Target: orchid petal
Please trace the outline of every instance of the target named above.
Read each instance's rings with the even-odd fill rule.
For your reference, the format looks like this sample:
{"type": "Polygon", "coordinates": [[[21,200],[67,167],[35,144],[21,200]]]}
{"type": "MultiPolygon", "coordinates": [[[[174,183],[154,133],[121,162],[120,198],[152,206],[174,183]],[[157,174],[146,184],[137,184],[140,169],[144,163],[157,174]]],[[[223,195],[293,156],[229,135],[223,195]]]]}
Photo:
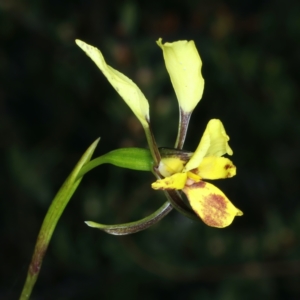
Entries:
{"type": "Polygon", "coordinates": [[[235,216],[240,216],[244,214],[232,204],[222,191],[213,185],[206,182],[201,181],[184,187],[183,192],[186,194],[191,206],[195,212],[203,221],[205,223],[210,226],[219,228],[223,228],[231,224],[235,216]]]}
{"type": "Polygon", "coordinates": [[[232,156],[233,152],[229,145],[228,146],[229,137],[226,133],[225,129],[221,121],[217,119],[211,119],[208,123],[204,133],[197,148],[195,152],[189,161],[186,165],[183,171],[188,171],[194,169],[198,167],[205,156],[215,156],[219,157],[227,153],[232,156]]]}
{"type": "Polygon", "coordinates": [[[222,157],[216,157],[211,156],[207,157],[204,157],[202,161],[197,169],[192,171],[194,172],[202,178],[211,180],[220,179],[230,178],[236,175],[236,168],[233,164],[228,158],[222,157]]]}
{"type": "Polygon", "coordinates": [[[200,100],[201,100],[204,88],[204,80],[201,73],[202,62],[196,47],[194,41],[179,41],[171,43],[162,43],[161,37],[157,42],[158,46],[162,49],[166,67],[178,100],[180,108],[186,113],[192,112],[200,100]]]}
{"type": "Polygon", "coordinates": [[[149,127],[149,105],[147,100],[144,95],[135,83],[130,79],[123,74],[118,71],[107,65],[102,54],[100,50],[79,40],[76,40],[76,44],[91,58],[111,84],[131,109],[136,116],[140,121],[145,129],[149,127]]]}

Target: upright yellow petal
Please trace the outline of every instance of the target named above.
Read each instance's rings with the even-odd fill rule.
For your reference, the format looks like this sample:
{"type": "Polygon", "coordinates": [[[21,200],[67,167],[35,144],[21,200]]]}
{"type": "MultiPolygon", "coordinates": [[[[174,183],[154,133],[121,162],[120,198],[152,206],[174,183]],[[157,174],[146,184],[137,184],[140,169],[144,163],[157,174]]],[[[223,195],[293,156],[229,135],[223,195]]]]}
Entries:
{"type": "Polygon", "coordinates": [[[145,128],[149,127],[149,105],[147,100],[144,95],[135,83],[127,77],[121,73],[111,67],[107,65],[102,54],[98,49],[79,40],[76,40],[76,44],[90,57],[102,72],[114,88],[119,94],[131,109],[138,119],[139,119],[143,126],[145,128]]]}
{"type": "Polygon", "coordinates": [[[226,133],[225,129],[221,121],[217,119],[211,119],[208,123],[204,133],[197,148],[195,152],[189,161],[185,166],[184,171],[188,171],[194,169],[198,167],[205,156],[215,156],[219,157],[227,153],[232,156],[233,152],[229,145],[228,146],[229,137],[226,133]]]}
{"type": "Polygon", "coordinates": [[[223,157],[218,157],[210,156],[208,157],[204,157],[202,161],[197,169],[196,169],[192,171],[201,177],[201,178],[210,180],[221,179],[230,178],[236,175],[236,168],[231,161],[227,158],[223,157]]]}
{"type": "Polygon", "coordinates": [[[163,54],[166,66],[168,72],[180,106],[185,113],[189,113],[193,111],[199,101],[201,100],[204,88],[204,80],[201,73],[202,63],[201,59],[194,43],[194,41],[179,41],[171,43],[162,43],[161,37],[157,42],[158,46],[163,50],[163,54]]]}
{"type": "Polygon", "coordinates": [[[223,228],[231,224],[235,216],[240,216],[244,214],[232,204],[228,199],[223,192],[213,185],[203,181],[184,187],[183,191],[187,196],[189,201],[192,208],[199,217],[208,225],[214,227],[223,228]]]}

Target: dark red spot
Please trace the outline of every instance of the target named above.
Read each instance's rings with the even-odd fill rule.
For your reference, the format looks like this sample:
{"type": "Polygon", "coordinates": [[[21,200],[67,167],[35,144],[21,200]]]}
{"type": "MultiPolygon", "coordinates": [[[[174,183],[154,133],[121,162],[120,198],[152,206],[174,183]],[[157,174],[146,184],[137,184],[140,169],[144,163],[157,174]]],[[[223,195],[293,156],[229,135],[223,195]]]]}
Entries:
{"type": "Polygon", "coordinates": [[[227,204],[224,196],[216,194],[211,194],[204,198],[203,205],[203,220],[207,225],[215,227],[222,227],[223,223],[223,219],[225,218],[227,213],[226,212],[227,204]]]}
{"type": "Polygon", "coordinates": [[[224,168],[226,169],[224,170],[227,170],[233,167],[231,166],[233,165],[227,164],[226,164],[224,168]]]}
{"type": "Polygon", "coordinates": [[[39,273],[42,263],[44,255],[45,255],[47,247],[40,247],[42,248],[35,249],[34,255],[33,255],[31,263],[29,269],[31,274],[34,275],[39,273]]]}
{"type": "Polygon", "coordinates": [[[191,172],[198,175],[199,171],[198,168],[196,168],[189,171],[191,172]]]}

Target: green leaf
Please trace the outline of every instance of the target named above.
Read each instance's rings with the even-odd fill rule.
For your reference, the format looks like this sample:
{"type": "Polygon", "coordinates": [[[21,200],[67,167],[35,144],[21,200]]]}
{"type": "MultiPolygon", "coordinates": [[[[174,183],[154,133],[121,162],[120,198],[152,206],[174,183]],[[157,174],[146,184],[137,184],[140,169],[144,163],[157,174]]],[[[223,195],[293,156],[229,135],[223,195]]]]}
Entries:
{"type": "Polygon", "coordinates": [[[77,177],[85,163],[89,162],[98,143],[100,139],[97,139],[86,151],[81,158],[71,173],[65,181],[59,190],[52,202],[49,208],[45,217],[39,233],[37,239],[33,255],[28,271],[26,280],[21,294],[20,299],[21,300],[29,299],[31,293],[40,271],[43,259],[51,238],[58,221],[70,199],[74,193],[82,179],[82,177],[77,177]]]}
{"type": "Polygon", "coordinates": [[[85,165],[79,173],[77,178],[79,178],[94,168],[100,165],[105,163],[112,164],[116,166],[133,170],[144,171],[152,171],[153,160],[150,151],[146,149],[136,148],[122,148],[120,149],[114,150],[94,159],[85,165]]]}

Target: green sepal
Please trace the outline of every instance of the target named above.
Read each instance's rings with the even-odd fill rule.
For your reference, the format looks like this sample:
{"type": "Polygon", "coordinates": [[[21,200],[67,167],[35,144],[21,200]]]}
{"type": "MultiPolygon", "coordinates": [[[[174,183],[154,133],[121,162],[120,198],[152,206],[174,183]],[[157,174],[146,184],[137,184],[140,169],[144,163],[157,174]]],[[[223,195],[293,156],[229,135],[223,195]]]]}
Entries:
{"type": "Polygon", "coordinates": [[[186,207],[182,207],[182,203],[179,200],[180,196],[177,191],[165,191],[165,194],[169,201],[165,202],[160,208],[150,215],[144,218],[137,221],[127,223],[111,225],[97,223],[92,221],[84,221],[88,226],[94,228],[99,229],[109,234],[114,235],[127,235],[135,233],[147,229],[153,225],[157,223],[167,215],[171,211],[173,207],[181,213],[187,217],[194,220],[199,221],[199,218],[194,212],[191,208],[186,207]]]}
{"type": "Polygon", "coordinates": [[[78,176],[79,178],[94,168],[100,165],[105,163],[112,164],[116,166],[133,170],[144,171],[152,171],[153,165],[153,160],[150,152],[148,149],[136,148],[121,148],[109,152],[103,155],[92,160],[83,167],[78,176]]]}
{"type": "Polygon", "coordinates": [[[91,221],[85,221],[86,224],[90,227],[99,229],[113,235],[127,235],[139,232],[140,231],[144,230],[157,223],[169,213],[172,209],[170,202],[166,201],[160,208],[150,215],[144,218],[137,221],[122,224],[118,224],[112,225],[101,224],[91,221]]]}

